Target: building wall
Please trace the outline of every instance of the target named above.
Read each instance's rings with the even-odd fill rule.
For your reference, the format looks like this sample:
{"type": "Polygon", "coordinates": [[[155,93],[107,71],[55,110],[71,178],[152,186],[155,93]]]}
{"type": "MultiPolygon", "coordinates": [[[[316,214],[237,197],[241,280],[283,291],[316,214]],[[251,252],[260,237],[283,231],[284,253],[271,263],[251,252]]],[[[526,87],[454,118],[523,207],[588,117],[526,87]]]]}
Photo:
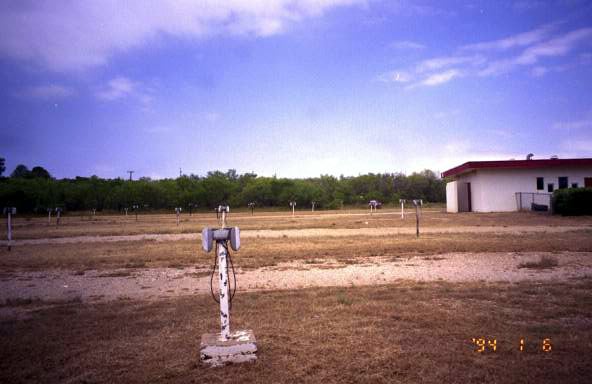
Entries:
{"type": "MultiPolygon", "coordinates": [[[[578,187],[584,187],[584,177],[592,177],[592,168],[549,168],[545,169],[480,169],[457,178],[458,183],[471,182],[472,208],[473,212],[484,212],[517,211],[515,192],[532,192],[547,193],[547,184],[554,183],[554,189],[558,189],[558,177],[568,176],[568,187],[571,188],[572,183],[578,183],[578,187]],[[537,190],[536,177],[544,177],[544,190],[537,190]]],[[[448,186],[447,188],[447,206],[448,204],[448,186]]]]}
{"type": "Polygon", "coordinates": [[[458,183],[457,181],[453,181],[446,184],[446,191],[447,213],[458,213],[458,191],[457,187],[458,183]]]}

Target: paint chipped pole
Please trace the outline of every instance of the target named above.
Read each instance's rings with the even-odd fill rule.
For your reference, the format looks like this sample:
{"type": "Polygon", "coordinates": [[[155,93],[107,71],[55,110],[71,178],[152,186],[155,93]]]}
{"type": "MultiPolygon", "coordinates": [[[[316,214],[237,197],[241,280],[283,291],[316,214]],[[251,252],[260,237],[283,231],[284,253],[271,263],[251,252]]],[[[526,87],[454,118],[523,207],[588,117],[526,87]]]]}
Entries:
{"type": "Polygon", "coordinates": [[[16,208],[14,207],[5,207],[3,211],[7,216],[7,245],[8,251],[11,251],[12,235],[12,215],[16,215],[16,208]]]}
{"type": "Polygon", "coordinates": [[[292,217],[296,216],[295,215],[295,211],[296,201],[290,201],[289,204],[292,209],[292,217]]]}
{"type": "Polygon", "coordinates": [[[56,226],[59,226],[60,222],[62,209],[58,207],[55,208],[56,216],[56,226]]]}
{"type": "Polygon", "coordinates": [[[401,205],[401,219],[403,220],[405,217],[404,209],[404,205],[406,201],[405,199],[399,199],[399,201],[401,205]]]}
{"type": "Polygon", "coordinates": [[[419,209],[422,205],[423,204],[422,199],[415,199],[413,200],[412,200],[415,207],[416,215],[416,236],[418,239],[419,235],[419,215],[420,217],[419,209]]]}
{"type": "Polygon", "coordinates": [[[253,361],[257,359],[256,355],[257,347],[254,335],[251,330],[243,330],[230,333],[230,288],[228,272],[228,242],[233,250],[238,251],[240,247],[240,232],[238,227],[226,228],[226,215],[229,211],[229,207],[220,205],[216,210],[221,221],[222,229],[215,230],[205,227],[201,234],[202,240],[202,247],[205,252],[210,252],[215,241],[219,270],[219,297],[221,329],[220,333],[203,334],[200,347],[200,357],[201,361],[212,366],[219,366],[229,363],[237,363],[253,361]]]}
{"type": "Polygon", "coordinates": [[[138,219],[138,214],[139,206],[138,204],[134,204],[133,206],[132,204],[132,210],[134,211],[135,215],[135,220],[137,223],[138,219]]]}
{"type": "Polygon", "coordinates": [[[376,211],[378,203],[376,200],[372,200],[369,202],[370,212],[371,216],[373,213],[373,211],[376,211]]]}
{"type": "Polygon", "coordinates": [[[179,226],[180,217],[181,211],[182,213],[182,209],[181,207],[177,207],[175,208],[176,218],[176,225],[179,226]]]}

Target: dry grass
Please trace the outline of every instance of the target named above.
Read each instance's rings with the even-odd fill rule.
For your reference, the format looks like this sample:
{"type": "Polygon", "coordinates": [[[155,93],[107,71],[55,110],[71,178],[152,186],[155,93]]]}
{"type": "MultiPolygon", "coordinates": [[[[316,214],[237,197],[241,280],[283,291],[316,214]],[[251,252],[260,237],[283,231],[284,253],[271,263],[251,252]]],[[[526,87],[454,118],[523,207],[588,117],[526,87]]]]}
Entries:
{"type": "MultiPolygon", "coordinates": [[[[592,252],[592,229],[560,233],[547,233],[543,236],[535,233],[515,235],[483,233],[476,239],[474,234],[441,234],[425,235],[418,239],[411,235],[402,235],[385,238],[309,238],[305,240],[289,238],[277,240],[250,238],[244,239],[241,250],[233,257],[238,267],[249,269],[275,265],[282,262],[301,260],[310,265],[326,259],[336,259],[347,264],[355,264],[360,258],[413,256],[424,254],[431,257],[435,254],[453,252],[551,252],[569,251],[592,252]]],[[[211,265],[213,254],[205,254],[197,241],[182,240],[166,242],[149,241],[79,244],[30,245],[15,247],[10,252],[0,248],[0,271],[22,270],[71,269],[82,271],[88,269],[105,269],[167,267],[181,268],[194,265],[205,266],[211,265]]]]}
{"type": "Polygon", "coordinates": [[[592,375],[589,353],[592,347],[592,318],[591,279],[567,284],[459,284],[439,283],[427,284],[404,282],[394,285],[365,288],[337,288],[243,294],[236,297],[232,321],[234,328],[253,328],[259,343],[258,363],[232,366],[221,369],[205,368],[198,363],[198,347],[200,334],[216,330],[217,307],[207,295],[155,302],[123,301],[91,305],[76,303],[56,305],[50,308],[35,309],[32,302],[27,320],[3,319],[0,323],[0,382],[119,382],[282,383],[286,382],[319,383],[457,383],[480,382],[513,383],[586,383],[592,375]],[[471,338],[497,338],[497,352],[476,353],[471,338]],[[552,352],[541,352],[543,338],[551,338],[552,352]],[[526,352],[518,352],[520,338],[526,338],[526,352]]]}
{"type": "MultiPolygon", "coordinates": [[[[325,288],[239,294],[234,304],[233,326],[253,328],[260,344],[259,361],[255,364],[207,370],[198,363],[198,347],[200,335],[217,329],[217,307],[208,296],[186,296],[158,301],[121,301],[86,304],[80,300],[44,302],[37,299],[9,299],[0,310],[0,382],[164,382],[269,383],[294,382],[327,383],[442,383],[492,382],[505,383],[586,383],[592,375],[589,353],[592,348],[592,279],[567,282],[503,284],[499,283],[431,283],[407,282],[373,287],[325,288]],[[471,338],[497,338],[498,352],[475,353],[471,338]],[[544,338],[552,338],[553,351],[545,354],[539,347],[544,338]],[[527,352],[518,352],[519,338],[526,338],[527,352]]],[[[422,227],[476,226],[580,226],[578,230],[560,233],[480,234],[463,233],[422,235],[418,240],[412,235],[372,238],[323,238],[243,239],[242,249],[232,257],[240,268],[257,268],[298,260],[310,265],[334,258],[346,266],[374,256],[400,260],[408,256],[421,256],[438,264],[443,252],[592,252],[592,229],[580,229],[592,225],[591,217],[568,218],[524,213],[447,215],[436,210],[423,212],[422,227]]],[[[210,266],[214,254],[204,254],[198,241],[145,241],[17,246],[10,252],[0,248],[0,279],[10,279],[14,270],[42,271],[57,268],[83,275],[87,269],[99,269],[104,276],[131,277],[134,268],[210,266]]],[[[174,214],[144,216],[136,223],[133,217],[99,217],[93,221],[77,217],[66,217],[60,228],[48,227],[44,219],[16,219],[15,238],[198,232],[204,225],[216,226],[215,215],[184,216],[180,227],[176,227],[174,214]]],[[[228,224],[247,229],[393,227],[414,226],[414,219],[400,220],[397,210],[385,210],[371,217],[363,211],[307,213],[292,219],[286,212],[258,213],[255,218],[243,213],[233,214],[228,224]]],[[[535,263],[537,269],[552,264],[546,261],[535,263]]]]}
{"type": "MultiPolygon", "coordinates": [[[[140,215],[136,223],[134,216],[98,216],[92,220],[78,216],[65,216],[60,226],[47,226],[47,218],[25,218],[17,216],[14,220],[14,239],[50,238],[59,237],[84,236],[126,235],[160,233],[197,233],[205,226],[218,226],[216,216],[212,213],[200,213],[192,216],[182,215],[180,226],[176,226],[176,216],[172,214],[140,215]]],[[[230,214],[228,224],[239,226],[242,230],[261,229],[320,228],[352,228],[415,227],[415,217],[410,214],[405,220],[401,220],[398,210],[384,209],[377,214],[370,216],[366,210],[356,210],[309,212],[298,212],[296,217],[292,218],[287,212],[259,212],[254,216],[243,212],[230,214]]],[[[472,213],[448,214],[439,209],[434,210],[424,210],[421,220],[421,227],[478,226],[520,226],[527,225],[566,226],[592,226],[592,217],[565,217],[523,212],[507,213],[472,213]]],[[[3,230],[0,234],[0,239],[7,239],[3,230]]]]}

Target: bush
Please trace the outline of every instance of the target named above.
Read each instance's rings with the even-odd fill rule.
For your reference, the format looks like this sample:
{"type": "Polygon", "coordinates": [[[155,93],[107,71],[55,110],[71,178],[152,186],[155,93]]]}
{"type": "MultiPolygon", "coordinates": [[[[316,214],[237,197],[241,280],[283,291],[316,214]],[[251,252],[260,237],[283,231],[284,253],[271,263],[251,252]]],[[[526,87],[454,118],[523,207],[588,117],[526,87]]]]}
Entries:
{"type": "Polygon", "coordinates": [[[554,191],[552,198],[553,210],[554,214],[569,215],[592,215],[592,188],[570,188],[568,189],[562,189],[554,191]]]}

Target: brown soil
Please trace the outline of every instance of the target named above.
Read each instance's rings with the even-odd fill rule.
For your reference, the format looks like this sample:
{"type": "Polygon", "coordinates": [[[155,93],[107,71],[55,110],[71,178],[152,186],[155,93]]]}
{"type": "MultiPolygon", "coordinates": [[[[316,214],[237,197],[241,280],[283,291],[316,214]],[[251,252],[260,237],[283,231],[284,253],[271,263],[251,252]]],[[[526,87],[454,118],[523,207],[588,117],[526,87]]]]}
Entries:
{"type": "MultiPolygon", "coordinates": [[[[592,252],[580,253],[566,252],[550,254],[543,252],[531,253],[497,253],[452,253],[423,256],[358,258],[357,260],[313,259],[283,263],[276,266],[244,271],[238,267],[237,272],[238,293],[257,290],[274,291],[272,290],[340,286],[345,287],[389,284],[402,280],[433,282],[443,281],[454,282],[503,282],[542,281],[548,283],[555,281],[570,281],[582,278],[592,277],[592,252]],[[536,265],[541,258],[554,261],[555,266],[543,269],[522,267],[528,264],[536,265]]],[[[43,301],[78,300],[86,302],[99,301],[110,301],[124,298],[145,300],[166,298],[183,295],[210,294],[210,283],[211,267],[199,268],[178,268],[123,269],[104,271],[93,270],[82,272],[59,270],[36,272],[17,272],[4,275],[0,280],[0,303],[5,303],[5,307],[11,307],[10,303],[26,301],[43,301]]],[[[214,281],[214,294],[218,290],[214,281]]]]}

